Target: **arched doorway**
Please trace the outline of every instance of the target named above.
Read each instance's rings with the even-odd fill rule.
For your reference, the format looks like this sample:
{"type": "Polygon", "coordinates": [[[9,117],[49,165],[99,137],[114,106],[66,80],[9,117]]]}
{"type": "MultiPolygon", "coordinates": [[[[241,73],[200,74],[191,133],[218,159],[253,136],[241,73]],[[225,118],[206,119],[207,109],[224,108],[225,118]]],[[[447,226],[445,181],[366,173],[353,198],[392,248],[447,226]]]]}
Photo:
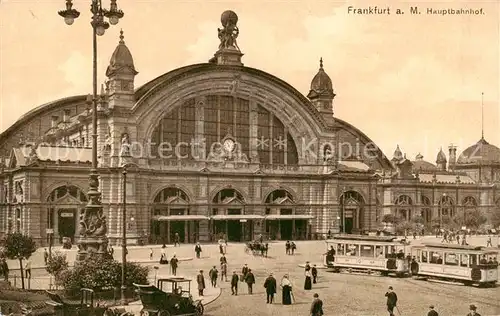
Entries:
{"type": "Polygon", "coordinates": [[[468,216],[475,216],[474,211],[478,210],[477,209],[477,203],[476,199],[472,196],[467,196],[462,200],[463,212],[463,225],[466,225],[468,216]]]}
{"type": "Polygon", "coordinates": [[[173,243],[177,235],[180,242],[184,243],[197,241],[199,236],[199,220],[208,219],[204,216],[192,215],[191,210],[190,200],[187,194],[182,189],[175,187],[168,187],[161,190],[155,197],[153,201],[151,227],[151,243],[173,243]]]}
{"type": "Polygon", "coordinates": [[[405,221],[409,221],[412,217],[412,200],[409,196],[405,195],[399,195],[396,199],[394,204],[396,205],[396,213],[395,215],[405,221]]]}
{"type": "Polygon", "coordinates": [[[52,191],[47,199],[49,205],[47,215],[47,228],[53,229],[55,240],[61,242],[63,237],[69,237],[74,242],[79,233],[78,229],[79,227],[78,222],[80,214],[88,201],[86,196],[81,189],[73,185],[65,185],[57,188],[52,191]]]}
{"type": "Polygon", "coordinates": [[[245,214],[245,201],[241,193],[235,189],[227,188],[219,191],[212,199],[212,233],[215,239],[225,236],[228,241],[244,241],[253,239],[254,221],[263,217],[249,214],[245,214]]]}
{"type": "Polygon", "coordinates": [[[365,202],[361,194],[355,191],[347,191],[342,194],[340,198],[340,206],[341,232],[348,234],[356,233],[360,232],[363,226],[362,216],[363,214],[363,209],[365,202]]]}
{"type": "Polygon", "coordinates": [[[307,229],[307,219],[302,215],[296,214],[295,202],[291,193],[283,189],[278,189],[269,193],[265,200],[266,210],[266,222],[265,227],[267,236],[272,239],[285,240],[302,239],[306,239],[307,229]]]}
{"type": "Polygon", "coordinates": [[[439,215],[441,220],[444,217],[450,217],[450,218],[454,216],[454,204],[453,200],[450,196],[443,194],[443,195],[439,201],[439,215]]]}
{"type": "Polygon", "coordinates": [[[422,204],[421,208],[421,212],[420,214],[425,224],[429,224],[430,223],[432,219],[431,202],[430,198],[424,195],[422,195],[421,198],[421,204],[422,204]]]}

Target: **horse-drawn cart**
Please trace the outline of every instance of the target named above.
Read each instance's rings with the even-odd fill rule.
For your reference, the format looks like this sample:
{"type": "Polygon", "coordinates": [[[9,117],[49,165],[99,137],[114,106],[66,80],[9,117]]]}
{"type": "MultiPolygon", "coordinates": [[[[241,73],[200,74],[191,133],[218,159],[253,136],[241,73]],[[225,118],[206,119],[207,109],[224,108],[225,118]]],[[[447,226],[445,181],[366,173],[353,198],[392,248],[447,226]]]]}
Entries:
{"type": "Polygon", "coordinates": [[[267,256],[267,254],[269,249],[269,245],[268,243],[264,243],[257,241],[254,241],[247,243],[245,247],[245,253],[249,254],[250,252],[254,255],[259,255],[268,257],[267,256]]]}
{"type": "Polygon", "coordinates": [[[171,278],[162,278],[157,280],[157,286],[151,285],[144,285],[134,284],[136,290],[140,297],[143,307],[140,313],[141,316],[193,316],[203,316],[204,308],[200,300],[193,300],[190,290],[191,279],[173,277],[171,278]],[[180,285],[187,284],[187,290],[180,285]]]}

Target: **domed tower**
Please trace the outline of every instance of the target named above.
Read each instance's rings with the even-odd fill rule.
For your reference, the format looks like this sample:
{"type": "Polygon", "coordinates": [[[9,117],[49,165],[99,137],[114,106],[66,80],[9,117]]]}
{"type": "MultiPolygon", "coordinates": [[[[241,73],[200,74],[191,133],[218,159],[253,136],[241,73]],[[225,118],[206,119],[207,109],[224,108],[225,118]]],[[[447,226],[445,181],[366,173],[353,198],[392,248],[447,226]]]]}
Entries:
{"type": "Polygon", "coordinates": [[[323,61],[321,57],[320,62],[320,67],[318,72],[312,80],[309,93],[307,96],[319,112],[333,117],[333,100],[336,95],[333,90],[332,82],[330,78],[324,70],[323,65],[323,61]]]}
{"type": "Polygon", "coordinates": [[[441,148],[437,155],[436,161],[437,169],[440,171],[446,171],[447,165],[447,159],[445,154],[441,148]]]}
{"type": "Polygon", "coordinates": [[[397,145],[397,147],[394,152],[393,157],[391,160],[392,165],[395,167],[397,167],[397,164],[403,160],[403,155],[400,149],[399,145],[397,145]]]}
{"type": "Polygon", "coordinates": [[[106,71],[106,75],[109,79],[108,83],[109,93],[109,107],[113,108],[117,106],[130,108],[135,104],[134,93],[134,81],[135,77],[138,73],[135,68],[132,55],[124,41],[123,31],[121,29],[119,43],[114,51],[110,60],[110,63],[106,71]]]}

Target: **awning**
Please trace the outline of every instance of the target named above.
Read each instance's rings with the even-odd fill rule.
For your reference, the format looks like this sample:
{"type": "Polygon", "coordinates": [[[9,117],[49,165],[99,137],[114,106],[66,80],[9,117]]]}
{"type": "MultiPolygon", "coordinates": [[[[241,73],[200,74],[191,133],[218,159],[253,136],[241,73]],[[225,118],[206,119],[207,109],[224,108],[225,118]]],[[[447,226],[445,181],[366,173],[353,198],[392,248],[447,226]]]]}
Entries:
{"type": "Polygon", "coordinates": [[[247,214],[243,214],[241,215],[215,215],[211,217],[214,220],[249,220],[262,219],[265,217],[258,215],[247,214]]]}
{"type": "Polygon", "coordinates": [[[201,215],[172,215],[170,216],[153,216],[153,218],[151,219],[158,221],[174,221],[193,220],[208,220],[209,218],[205,216],[201,215]]]}
{"type": "Polygon", "coordinates": [[[304,215],[294,214],[296,215],[290,214],[292,215],[269,215],[264,218],[267,220],[289,220],[293,219],[300,220],[312,219],[315,217],[311,215],[304,215]]]}

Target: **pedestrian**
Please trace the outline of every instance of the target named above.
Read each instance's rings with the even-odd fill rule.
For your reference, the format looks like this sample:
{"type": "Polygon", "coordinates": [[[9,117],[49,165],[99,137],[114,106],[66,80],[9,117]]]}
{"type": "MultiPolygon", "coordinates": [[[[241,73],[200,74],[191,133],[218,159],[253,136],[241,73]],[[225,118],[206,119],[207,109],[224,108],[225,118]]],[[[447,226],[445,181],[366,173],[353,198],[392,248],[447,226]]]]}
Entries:
{"type": "Polygon", "coordinates": [[[179,246],[180,246],[180,237],[178,233],[175,233],[174,238],[174,247],[179,246]]]}
{"type": "Polygon", "coordinates": [[[295,243],[292,241],[291,244],[291,254],[293,255],[296,249],[297,248],[295,243]]]}
{"type": "Polygon", "coordinates": [[[25,264],[25,274],[26,278],[31,278],[31,262],[29,258],[27,258],[25,264]]]}
{"type": "Polygon", "coordinates": [[[49,253],[48,255],[48,253],[46,247],[44,250],[44,262],[46,266],[48,262],[49,253]]]}
{"type": "Polygon", "coordinates": [[[176,254],[174,254],[170,261],[170,262],[172,273],[175,277],[176,275],[176,274],[178,266],[178,260],[176,256],[176,254]]]}
{"type": "Polygon", "coordinates": [[[244,264],[244,267],[242,269],[241,281],[244,282],[246,278],[247,272],[248,274],[249,269],[247,265],[248,264],[244,264]]]}
{"type": "Polygon", "coordinates": [[[209,271],[209,279],[210,277],[212,287],[216,287],[217,285],[218,273],[218,269],[217,271],[216,266],[212,266],[214,267],[209,271]]]}
{"type": "Polygon", "coordinates": [[[304,266],[305,270],[306,271],[310,271],[311,269],[311,267],[309,261],[306,261],[305,268],[304,266]]]}
{"type": "Polygon", "coordinates": [[[154,249],[150,248],[150,253],[149,258],[150,256],[150,261],[154,260],[153,259],[153,250],[154,249]]]}
{"type": "Polygon", "coordinates": [[[227,257],[226,259],[225,255],[222,255],[220,259],[220,263],[221,265],[223,264],[227,264],[227,257]]]}
{"type": "Polygon", "coordinates": [[[253,285],[255,282],[255,278],[254,274],[253,274],[251,269],[248,269],[248,271],[245,277],[245,282],[247,283],[248,289],[248,294],[253,294],[253,285]]]}
{"type": "Polygon", "coordinates": [[[469,307],[470,311],[467,315],[468,316],[481,316],[477,311],[477,307],[473,304],[472,303],[469,307]]]}
{"type": "Polygon", "coordinates": [[[321,316],[324,314],[323,311],[323,303],[321,299],[319,299],[319,296],[316,292],[313,296],[313,301],[311,305],[310,314],[312,316],[321,316]]]}
{"type": "Polygon", "coordinates": [[[285,305],[291,305],[292,303],[292,285],[289,279],[288,275],[285,274],[282,279],[281,282],[280,286],[282,290],[282,304],[285,305]]]}
{"type": "Polygon", "coordinates": [[[202,297],[204,296],[205,282],[203,274],[203,270],[200,270],[198,275],[197,275],[198,293],[200,297],[202,297]]]}
{"type": "Polygon", "coordinates": [[[221,264],[221,283],[224,279],[227,283],[227,264],[225,263],[223,264],[221,264]]]}
{"type": "Polygon", "coordinates": [[[4,280],[8,282],[9,276],[9,268],[5,258],[2,258],[1,261],[1,266],[4,277],[4,280]]]}
{"type": "Polygon", "coordinates": [[[492,240],[491,235],[488,235],[487,244],[486,242],[486,247],[493,247],[492,244],[492,240]]]}
{"type": "Polygon", "coordinates": [[[289,255],[290,254],[290,250],[291,246],[290,241],[287,240],[285,245],[286,255],[289,255]]]}
{"type": "Polygon", "coordinates": [[[387,309],[388,313],[389,311],[389,316],[394,316],[394,312],[393,311],[397,304],[397,300],[398,300],[396,293],[393,291],[393,287],[389,285],[388,292],[385,293],[386,298],[387,296],[387,303],[386,301],[387,309]]]}
{"type": "Polygon", "coordinates": [[[304,290],[311,290],[312,288],[311,276],[311,272],[308,270],[306,270],[305,273],[305,277],[304,290]]]}
{"type": "Polygon", "coordinates": [[[434,305],[430,305],[429,308],[430,309],[427,315],[428,316],[439,316],[439,315],[434,309],[434,305]]]}
{"type": "Polygon", "coordinates": [[[195,247],[196,258],[200,259],[201,258],[201,254],[202,250],[200,243],[198,242],[195,247]]]}
{"type": "Polygon", "coordinates": [[[318,271],[316,265],[317,264],[314,264],[311,270],[311,272],[313,280],[313,284],[316,284],[317,282],[318,271]]]}
{"type": "Polygon", "coordinates": [[[264,287],[266,290],[267,297],[267,301],[265,301],[269,304],[271,304],[273,303],[274,295],[276,292],[277,283],[275,278],[274,278],[272,272],[266,279],[264,283],[264,287]]]}
{"type": "Polygon", "coordinates": [[[221,239],[219,242],[219,250],[221,255],[222,255],[226,254],[224,252],[223,242],[221,239]]]}
{"type": "Polygon", "coordinates": [[[233,274],[231,280],[231,287],[232,295],[238,295],[238,286],[239,278],[237,272],[238,271],[233,271],[233,274]]]}

